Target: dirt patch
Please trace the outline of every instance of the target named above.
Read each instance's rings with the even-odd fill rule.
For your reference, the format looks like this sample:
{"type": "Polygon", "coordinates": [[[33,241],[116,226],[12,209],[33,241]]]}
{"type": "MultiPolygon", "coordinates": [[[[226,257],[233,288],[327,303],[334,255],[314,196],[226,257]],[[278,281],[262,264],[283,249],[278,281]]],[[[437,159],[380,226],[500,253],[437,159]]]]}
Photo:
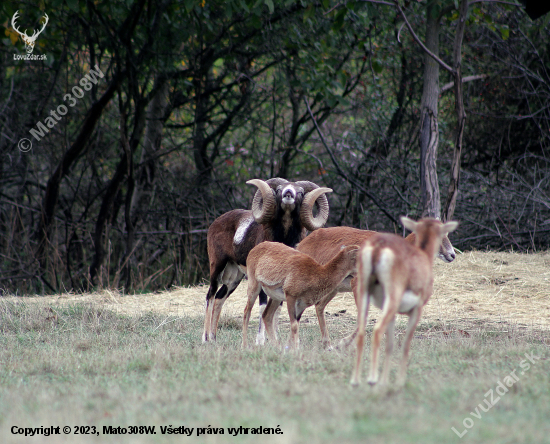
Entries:
{"type": "MultiPolygon", "coordinates": [[[[448,264],[436,259],[435,268],[434,294],[424,310],[422,321],[440,321],[454,326],[505,322],[538,329],[548,329],[550,325],[550,252],[533,254],[480,252],[474,251],[457,255],[455,262],[448,264]]],[[[204,314],[205,298],[208,287],[203,285],[189,288],[181,287],[171,291],[155,294],[123,295],[116,291],[106,290],[101,292],[82,294],[64,294],[53,296],[23,297],[4,297],[0,300],[28,303],[61,304],[82,302],[97,304],[119,313],[130,315],[139,315],[152,311],[171,316],[200,316],[204,314]]],[[[343,335],[346,328],[353,328],[357,312],[351,292],[337,295],[327,307],[328,319],[340,316],[339,323],[343,335]]],[[[241,320],[246,302],[246,281],[244,281],[230,297],[224,307],[222,322],[241,320]]],[[[302,322],[317,323],[314,310],[310,307],[304,314],[302,322]]],[[[370,322],[377,318],[380,311],[371,305],[370,322]]],[[[285,322],[286,318],[283,314],[280,321],[285,322]]],[[[337,337],[339,332],[333,332],[337,337]]]]}

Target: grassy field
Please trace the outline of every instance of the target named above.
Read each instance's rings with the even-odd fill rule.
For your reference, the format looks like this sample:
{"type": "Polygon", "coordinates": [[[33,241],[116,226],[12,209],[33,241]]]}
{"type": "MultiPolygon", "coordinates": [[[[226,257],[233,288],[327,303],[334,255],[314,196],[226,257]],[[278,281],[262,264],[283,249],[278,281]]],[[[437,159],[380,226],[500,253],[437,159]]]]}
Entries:
{"type": "MultiPolygon", "coordinates": [[[[407,383],[401,390],[349,386],[354,351],[322,350],[317,326],[309,322],[301,327],[301,351],[287,354],[273,347],[240,349],[241,320],[226,316],[216,344],[201,345],[202,316],[172,316],[153,312],[137,316],[123,315],[97,305],[78,303],[59,305],[0,300],[0,439],[1,443],[114,442],[179,442],[183,440],[213,442],[300,442],[439,443],[550,443],[550,357],[548,331],[521,327],[512,323],[461,322],[460,328],[429,319],[421,323],[413,341],[407,383]],[[102,427],[155,426],[156,435],[104,436],[102,427]],[[27,437],[11,434],[12,426],[22,427],[61,426],[61,435],[27,437]],[[229,427],[280,427],[282,435],[228,435],[229,427]],[[95,426],[99,436],[63,435],[62,427],[95,426]],[[161,434],[161,426],[193,427],[192,437],[161,434]],[[197,427],[223,428],[226,434],[197,436],[197,427]],[[511,383],[507,393],[499,385],[499,381],[511,383]],[[492,390],[494,404],[489,410],[483,400],[490,402],[492,390]],[[527,361],[524,353],[541,357],[527,361]],[[504,378],[514,371],[518,380],[504,378]],[[461,439],[451,428],[460,433],[469,430],[461,439]]],[[[339,323],[350,323],[344,316],[330,316],[330,330],[339,331],[339,323]]],[[[288,334],[288,324],[280,326],[283,341],[288,334]]],[[[400,343],[405,325],[399,322],[397,330],[400,343]]]]}

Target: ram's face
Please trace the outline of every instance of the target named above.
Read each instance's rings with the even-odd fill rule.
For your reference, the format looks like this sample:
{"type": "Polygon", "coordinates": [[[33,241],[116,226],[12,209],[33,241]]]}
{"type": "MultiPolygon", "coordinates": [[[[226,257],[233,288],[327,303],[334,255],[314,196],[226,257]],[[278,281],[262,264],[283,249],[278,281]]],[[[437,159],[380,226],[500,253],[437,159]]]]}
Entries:
{"type": "Polygon", "coordinates": [[[454,261],[456,254],[454,248],[449,239],[447,235],[445,235],[443,239],[438,253],[437,256],[445,262],[451,263],[450,262],[454,261]]]}
{"type": "Polygon", "coordinates": [[[291,185],[287,185],[289,186],[284,187],[281,192],[282,200],[282,204],[285,205],[293,205],[295,204],[296,192],[293,186],[291,185]]]}
{"type": "Polygon", "coordinates": [[[303,189],[289,184],[290,185],[281,186],[281,184],[278,188],[278,192],[280,192],[281,200],[281,208],[285,211],[293,211],[300,198],[303,197],[303,189]]]}
{"type": "Polygon", "coordinates": [[[329,206],[325,194],[333,190],[326,188],[321,188],[317,185],[308,181],[289,182],[285,179],[275,178],[267,180],[253,179],[246,182],[257,187],[252,204],[252,211],[255,221],[259,224],[274,224],[280,208],[287,216],[290,211],[299,211],[298,230],[305,228],[309,231],[313,231],[323,226],[328,218],[329,206]],[[316,216],[313,216],[313,205],[317,205],[319,210],[316,216]]]}

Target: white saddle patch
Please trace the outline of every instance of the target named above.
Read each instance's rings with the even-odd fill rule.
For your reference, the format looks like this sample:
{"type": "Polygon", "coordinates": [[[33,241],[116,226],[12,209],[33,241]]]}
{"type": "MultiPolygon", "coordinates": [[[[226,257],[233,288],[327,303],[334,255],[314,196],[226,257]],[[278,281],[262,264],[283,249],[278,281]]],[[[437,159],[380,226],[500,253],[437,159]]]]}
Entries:
{"type": "Polygon", "coordinates": [[[235,245],[238,245],[243,242],[249,227],[254,220],[254,219],[251,215],[250,217],[244,218],[240,221],[237,229],[234,236],[234,240],[233,241],[235,245]]]}
{"type": "Polygon", "coordinates": [[[407,313],[418,305],[420,301],[420,297],[411,291],[408,290],[404,292],[402,300],[398,310],[399,313],[407,313]]]}

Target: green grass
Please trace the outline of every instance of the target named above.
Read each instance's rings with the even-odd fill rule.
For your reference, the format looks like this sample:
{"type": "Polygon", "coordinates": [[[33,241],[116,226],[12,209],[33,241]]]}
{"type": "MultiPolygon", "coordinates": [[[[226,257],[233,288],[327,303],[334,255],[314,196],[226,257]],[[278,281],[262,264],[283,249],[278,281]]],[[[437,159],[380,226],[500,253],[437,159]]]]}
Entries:
{"type": "MultiPolygon", "coordinates": [[[[305,442],[444,443],[550,443],[550,352],[543,342],[545,334],[504,325],[500,331],[493,326],[489,335],[479,324],[470,330],[470,337],[426,333],[433,325],[421,325],[414,339],[407,383],[402,389],[372,388],[365,384],[356,389],[348,385],[355,351],[326,351],[320,348],[320,336],[317,326],[306,324],[300,328],[301,350],[296,353],[284,353],[273,347],[240,349],[241,333],[238,322],[229,319],[223,320],[217,344],[201,344],[202,318],[179,318],[150,314],[137,318],[124,317],[87,304],[59,308],[33,304],[9,304],[0,302],[0,442],[178,442],[197,439],[195,430],[192,438],[162,435],[159,426],[224,427],[226,435],[201,437],[208,442],[305,442]],[[96,426],[101,436],[52,436],[38,439],[11,435],[11,427],[96,426]],[[520,378],[493,408],[476,420],[469,414],[485,399],[484,395],[515,368],[520,378]],[[102,436],[102,427],[156,426],[156,436],[102,436]],[[227,435],[228,427],[281,427],[283,436],[227,435]],[[527,351],[543,357],[521,376],[520,363],[527,351]],[[464,430],[462,423],[465,417],[473,418],[473,426],[461,440],[451,429],[464,430]]],[[[370,353],[367,349],[363,369],[364,381],[370,353]]],[[[401,340],[404,329],[402,322],[396,329],[401,340]]],[[[289,330],[282,325],[281,336],[286,339],[289,330]]],[[[394,355],[394,378],[399,349],[394,355]]],[[[252,343],[255,335],[251,327],[249,334],[252,343]]],[[[337,316],[329,326],[341,321],[337,316]]]]}

